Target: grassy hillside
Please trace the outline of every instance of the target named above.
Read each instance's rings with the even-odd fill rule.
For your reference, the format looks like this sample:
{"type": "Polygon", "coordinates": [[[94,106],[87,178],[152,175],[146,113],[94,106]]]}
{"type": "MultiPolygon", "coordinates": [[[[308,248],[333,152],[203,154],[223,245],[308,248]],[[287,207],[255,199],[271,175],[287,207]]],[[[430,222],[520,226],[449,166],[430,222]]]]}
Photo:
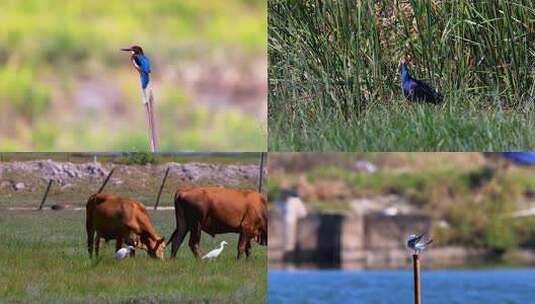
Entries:
{"type": "Polygon", "coordinates": [[[485,150],[528,149],[535,146],[534,100],[535,96],[535,58],[533,22],[535,11],[532,1],[393,1],[389,0],[377,1],[286,1],[270,0],[269,5],[269,144],[271,150],[411,151],[415,150],[470,151],[485,150]],[[444,103],[440,105],[411,104],[404,98],[399,85],[398,66],[400,57],[405,54],[413,56],[412,75],[430,83],[444,95],[444,103]]]}
{"type": "Polygon", "coordinates": [[[144,112],[142,107],[138,76],[131,65],[128,54],[118,50],[123,47],[139,43],[152,61],[152,76],[162,150],[262,150],[265,146],[266,130],[265,111],[257,110],[266,108],[265,85],[267,22],[265,2],[256,0],[204,1],[127,1],[121,0],[99,1],[34,0],[8,1],[0,3],[0,16],[3,25],[0,31],[0,150],[78,151],[83,150],[103,151],[110,150],[148,151],[144,112]]]}

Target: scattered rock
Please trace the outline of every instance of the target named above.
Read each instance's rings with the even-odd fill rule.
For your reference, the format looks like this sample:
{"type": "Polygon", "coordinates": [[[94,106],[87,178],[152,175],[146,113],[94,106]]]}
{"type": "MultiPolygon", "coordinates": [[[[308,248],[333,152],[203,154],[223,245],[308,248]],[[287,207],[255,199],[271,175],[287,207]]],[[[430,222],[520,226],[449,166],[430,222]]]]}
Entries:
{"type": "Polygon", "coordinates": [[[15,191],[20,191],[25,189],[26,187],[24,183],[20,182],[15,184],[14,185],[13,187],[15,191]]]}
{"type": "MultiPolygon", "coordinates": [[[[9,162],[0,163],[0,170],[3,170],[6,179],[0,184],[0,188],[4,187],[18,191],[28,191],[32,189],[40,191],[50,180],[54,181],[54,189],[59,185],[62,190],[71,190],[77,187],[82,183],[101,184],[104,178],[114,165],[107,163],[103,164],[91,162],[85,163],[58,162],[50,160],[37,160],[33,161],[9,162]],[[33,175],[38,178],[18,184],[8,179],[11,173],[24,172],[26,174],[33,175]]],[[[237,165],[202,163],[164,163],[166,164],[142,166],[137,165],[123,166],[114,166],[121,170],[116,170],[110,182],[115,185],[124,185],[129,183],[132,176],[140,186],[146,187],[157,174],[158,181],[160,181],[166,169],[170,168],[170,179],[176,178],[186,184],[196,184],[213,185],[222,184],[226,186],[237,186],[246,181],[256,183],[258,176],[258,165],[254,164],[248,165],[237,165]]]]}
{"type": "Polygon", "coordinates": [[[374,173],[377,171],[377,167],[372,163],[368,161],[357,161],[354,165],[353,167],[355,171],[360,172],[370,173],[374,173]]]}
{"type": "Polygon", "coordinates": [[[62,185],[61,189],[62,191],[70,188],[74,187],[74,185],[70,183],[65,183],[67,184],[62,185]]]}
{"type": "Polygon", "coordinates": [[[0,184],[0,189],[6,189],[13,188],[12,182],[10,181],[2,181],[0,184]]]}

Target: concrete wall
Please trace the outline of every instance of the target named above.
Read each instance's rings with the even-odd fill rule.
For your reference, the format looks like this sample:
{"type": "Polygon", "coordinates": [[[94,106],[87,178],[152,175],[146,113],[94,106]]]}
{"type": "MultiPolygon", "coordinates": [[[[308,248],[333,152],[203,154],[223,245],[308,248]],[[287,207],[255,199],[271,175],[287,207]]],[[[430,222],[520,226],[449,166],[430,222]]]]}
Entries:
{"type": "Polygon", "coordinates": [[[284,262],[284,253],[282,249],[283,241],[283,222],[281,216],[278,212],[274,210],[270,210],[268,216],[269,216],[268,225],[268,262],[275,267],[280,266],[280,264],[284,262]]]}
{"type": "Polygon", "coordinates": [[[311,261],[320,266],[332,266],[337,267],[341,264],[342,246],[342,226],[344,219],[343,215],[333,214],[313,214],[299,221],[298,225],[297,240],[296,248],[295,252],[289,254],[289,258],[294,260],[298,264],[302,262],[307,263],[311,261]]]}
{"type": "Polygon", "coordinates": [[[286,265],[294,265],[300,267],[332,267],[351,268],[402,267],[407,264],[410,254],[405,248],[405,239],[410,233],[421,232],[428,232],[431,227],[431,220],[424,216],[395,216],[391,217],[370,215],[366,216],[331,214],[311,214],[298,222],[296,249],[290,252],[284,252],[282,246],[283,222],[280,215],[275,211],[271,211],[269,221],[269,249],[268,256],[270,267],[280,267],[286,265]]]}

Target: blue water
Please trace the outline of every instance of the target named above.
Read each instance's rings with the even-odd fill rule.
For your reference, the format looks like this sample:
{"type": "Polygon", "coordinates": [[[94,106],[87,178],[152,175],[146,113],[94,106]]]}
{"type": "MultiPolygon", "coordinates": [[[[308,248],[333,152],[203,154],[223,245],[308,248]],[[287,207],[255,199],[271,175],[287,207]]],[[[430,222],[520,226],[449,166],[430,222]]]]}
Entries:
{"type": "MultiPolygon", "coordinates": [[[[268,303],[275,303],[414,303],[413,294],[413,279],[411,271],[277,271],[269,271],[268,278],[268,303]]],[[[424,270],[421,275],[422,289],[422,303],[442,303],[446,304],[463,303],[477,304],[498,303],[518,303],[524,304],[535,303],[535,269],[495,269],[491,270],[424,270]]]]}

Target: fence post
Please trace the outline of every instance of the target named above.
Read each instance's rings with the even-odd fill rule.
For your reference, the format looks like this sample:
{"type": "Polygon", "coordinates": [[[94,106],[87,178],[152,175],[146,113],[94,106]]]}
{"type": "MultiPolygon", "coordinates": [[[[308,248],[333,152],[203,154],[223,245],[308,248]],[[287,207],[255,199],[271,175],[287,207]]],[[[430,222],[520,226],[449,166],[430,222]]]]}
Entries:
{"type": "Polygon", "coordinates": [[[103,190],[105,186],[109,180],[115,169],[114,167],[109,173],[108,175],[99,189],[97,193],[101,193],[103,190]]]}
{"type": "Polygon", "coordinates": [[[43,197],[38,210],[42,210],[42,209],[44,205],[50,189],[51,187],[51,185],[53,181],[51,178],[49,181],[43,197]]]}
{"type": "Polygon", "coordinates": [[[414,254],[413,257],[413,264],[414,284],[414,296],[415,304],[421,304],[420,280],[420,267],[419,258],[418,254],[414,254]]]}
{"type": "Polygon", "coordinates": [[[258,192],[261,193],[262,191],[263,176],[264,170],[264,164],[265,152],[261,152],[260,167],[258,185],[258,192]]]}
{"type": "Polygon", "coordinates": [[[160,187],[158,193],[156,201],[154,208],[154,210],[157,210],[157,206],[158,207],[161,195],[163,189],[170,169],[170,167],[167,167],[166,171],[164,176],[160,187]]]}

